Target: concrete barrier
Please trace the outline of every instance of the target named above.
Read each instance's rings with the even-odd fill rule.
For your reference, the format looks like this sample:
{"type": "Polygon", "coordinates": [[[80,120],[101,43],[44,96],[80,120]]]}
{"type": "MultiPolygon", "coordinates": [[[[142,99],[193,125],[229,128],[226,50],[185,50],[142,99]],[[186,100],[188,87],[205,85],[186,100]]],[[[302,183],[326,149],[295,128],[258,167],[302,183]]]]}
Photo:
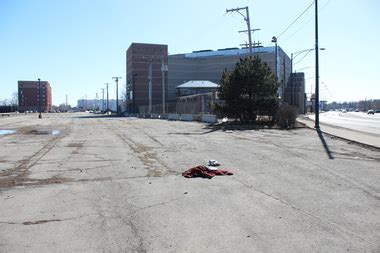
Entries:
{"type": "Polygon", "coordinates": [[[211,123],[215,123],[217,122],[217,118],[216,115],[208,114],[203,114],[202,117],[202,122],[211,123]]]}
{"type": "Polygon", "coordinates": [[[168,119],[168,114],[164,113],[166,114],[161,114],[160,117],[160,119],[168,119]]]}
{"type": "Polygon", "coordinates": [[[179,115],[177,114],[168,114],[168,120],[179,120],[179,115]]]}
{"type": "Polygon", "coordinates": [[[181,114],[180,116],[180,120],[183,121],[193,121],[193,115],[191,114],[181,114]]]}

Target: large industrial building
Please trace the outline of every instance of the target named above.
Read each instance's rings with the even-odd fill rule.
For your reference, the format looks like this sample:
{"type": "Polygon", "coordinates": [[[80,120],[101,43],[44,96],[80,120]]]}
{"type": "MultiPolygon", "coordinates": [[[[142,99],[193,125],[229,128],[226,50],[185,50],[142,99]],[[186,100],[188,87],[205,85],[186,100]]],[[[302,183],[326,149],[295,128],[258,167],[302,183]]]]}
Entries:
{"type": "Polygon", "coordinates": [[[107,100],[105,99],[81,99],[77,100],[77,106],[79,110],[85,110],[104,111],[110,110],[112,111],[116,111],[116,107],[117,101],[114,99],[109,99],[108,102],[108,106],[107,104],[107,100]]]}
{"type": "Polygon", "coordinates": [[[29,111],[39,111],[39,107],[42,112],[47,112],[51,111],[52,105],[52,92],[50,84],[48,81],[40,81],[40,85],[38,81],[18,81],[18,94],[19,110],[20,112],[29,111]]]}
{"type": "MultiPolygon", "coordinates": [[[[168,55],[168,45],[162,45],[152,44],[132,43],[127,52],[127,80],[129,92],[128,101],[128,105],[129,109],[134,108],[135,112],[141,106],[147,106],[149,102],[149,77],[151,76],[152,97],[151,101],[152,105],[157,105],[162,104],[163,99],[162,92],[162,85],[164,82],[165,98],[166,103],[171,103],[176,101],[177,95],[177,87],[189,81],[209,81],[215,83],[219,83],[222,73],[225,69],[232,70],[241,58],[245,58],[249,56],[249,48],[229,48],[214,50],[205,50],[195,51],[188,53],[168,55]],[[165,67],[167,63],[168,69],[167,73],[165,67]]],[[[259,56],[273,71],[277,75],[280,85],[278,92],[278,96],[286,100],[285,93],[290,80],[291,61],[287,54],[279,47],[255,47],[253,50],[253,56],[259,56]]],[[[285,101],[290,104],[291,101],[285,101]]]]}
{"type": "MultiPolygon", "coordinates": [[[[227,48],[225,49],[195,51],[191,53],[169,55],[168,59],[169,63],[168,80],[168,96],[170,100],[175,100],[175,93],[176,87],[188,81],[195,80],[207,80],[218,84],[224,69],[231,70],[235,67],[235,65],[241,58],[245,58],[249,56],[249,48],[227,48]]],[[[253,56],[259,56],[263,62],[266,62],[273,71],[277,73],[278,80],[282,84],[279,89],[279,96],[283,96],[283,87],[285,87],[290,75],[290,59],[279,46],[276,59],[275,47],[258,47],[253,50],[253,56]]]]}

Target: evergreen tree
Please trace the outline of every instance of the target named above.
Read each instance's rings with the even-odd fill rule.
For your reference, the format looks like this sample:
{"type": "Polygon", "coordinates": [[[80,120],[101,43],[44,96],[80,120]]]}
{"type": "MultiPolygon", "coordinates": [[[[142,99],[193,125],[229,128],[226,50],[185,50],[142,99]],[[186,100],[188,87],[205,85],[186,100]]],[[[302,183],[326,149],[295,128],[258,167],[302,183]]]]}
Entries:
{"type": "Polygon", "coordinates": [[[231,72],[224,70],[220,82],[219,94],[224,103],[223,105],[218,105],[217,108],[227,116],[240,119],[242,122],[251,121],[255,122],[258,115],[268,115],[273,119],[278,107],[278,101],[277,94],[278,84],[277,79],[271,70],[270,67],[257,56],[243,59],[239,61],[231,72]]]}

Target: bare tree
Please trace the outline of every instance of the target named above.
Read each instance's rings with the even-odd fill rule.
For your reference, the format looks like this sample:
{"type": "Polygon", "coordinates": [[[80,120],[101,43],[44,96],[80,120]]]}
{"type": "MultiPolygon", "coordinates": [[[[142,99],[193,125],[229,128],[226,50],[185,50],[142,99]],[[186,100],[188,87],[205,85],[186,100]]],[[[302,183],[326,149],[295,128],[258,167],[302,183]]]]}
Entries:
{"type": "Polygon", "coordinates": [[[14,91],[16,92],[13,92],[11,97],[10,102],[9,100],[11,106],[18,106],[18,92],[14,91]]]}

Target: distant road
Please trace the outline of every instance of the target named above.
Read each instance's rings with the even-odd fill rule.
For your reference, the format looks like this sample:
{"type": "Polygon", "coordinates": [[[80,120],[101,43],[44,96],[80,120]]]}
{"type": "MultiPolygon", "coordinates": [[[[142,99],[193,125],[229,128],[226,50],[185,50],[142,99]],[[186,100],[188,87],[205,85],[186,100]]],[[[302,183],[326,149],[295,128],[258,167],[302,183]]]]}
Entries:
{"type": "MultiPolygon", "coordinates": [[[[320,123],[323,123],[331,125],[345,128],[366,133],[376,134],[380,135],[380,114],[371,115],[361,112],[346,112],[348,113],[337,112],[326,112],[320,114],[320,123]]],[[[314,120],[315,116],[310,114],[309,118],[314,120]]]]}

